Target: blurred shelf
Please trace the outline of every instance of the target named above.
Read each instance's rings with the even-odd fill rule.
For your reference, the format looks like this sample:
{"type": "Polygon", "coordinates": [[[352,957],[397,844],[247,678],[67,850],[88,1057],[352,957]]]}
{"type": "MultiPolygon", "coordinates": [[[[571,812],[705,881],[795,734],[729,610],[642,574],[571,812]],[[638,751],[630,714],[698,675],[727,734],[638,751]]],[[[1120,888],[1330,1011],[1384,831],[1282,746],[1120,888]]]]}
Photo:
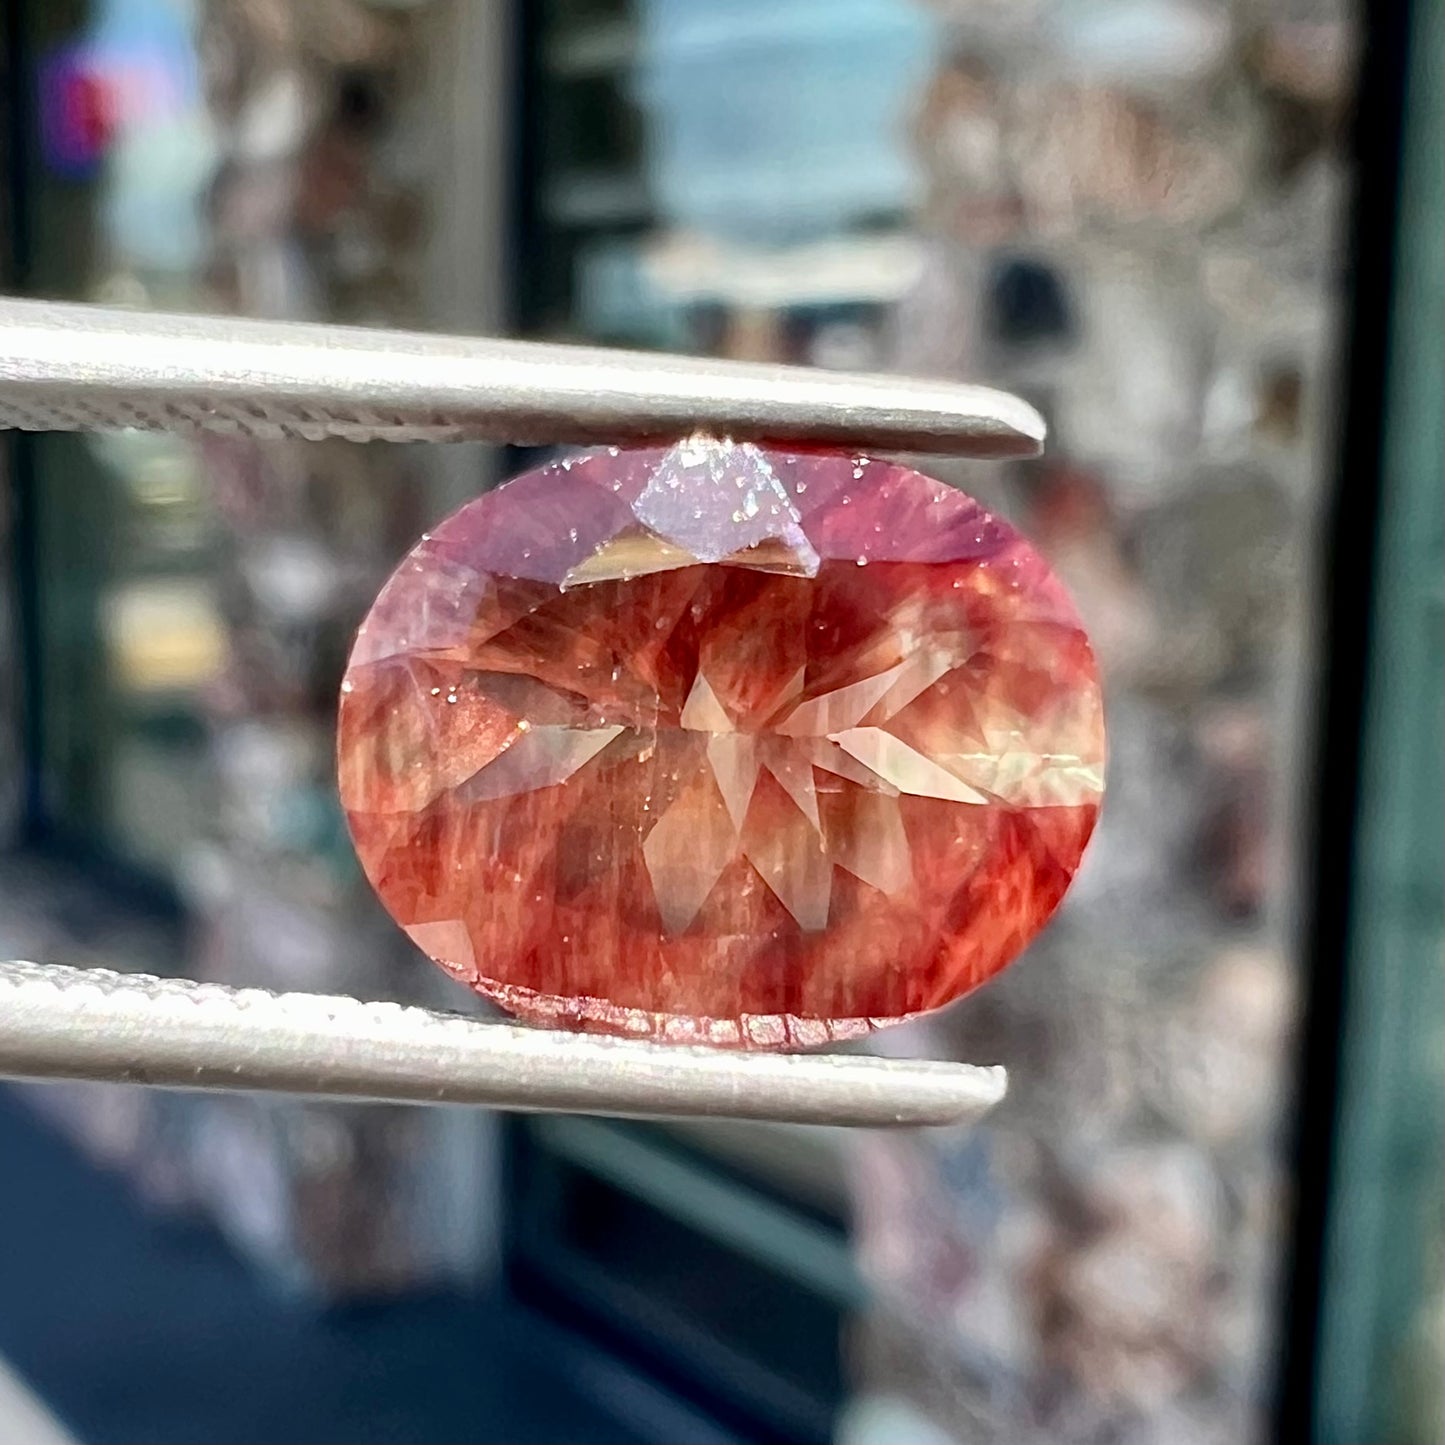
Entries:
{"type": "Polygon", "coordinates": [[[612,21],[601,21],[560,31],[542,45],[542,65],[557,79],[572,79],[610,73],[625,69],[636,60],[639,50],[639,39],[635,25],[624,18],[612,21]]]}
{"type": "Polygon", "coordinates": [[[636,172],[578,171],[559,175],[542,188],[542,210],[551,222],[571,226],[596,226],[644,223],[653,217],[653,203],[648,187],[636,172]]]}
{"type": "MultiPolygon", "coordinates": [[[[531,1126],[539,1140],[565,1161],[641,1199],[685,1225],[842,1308],[855,1309],[866,1300],[866,1290],[844,1236],[719,1173],[706,1172],[680,1159],[663,1145],[634,1131],[602,1121],[578,1117],[559,1116],[536,1119],[531,1126]]],[[[733,1134],[732,1151],[738,1150],[739,1135],[733,1134]]]]}
{"type": "Polygon", "coordinates": [[[840,1131],[823,1127],[747,1123],[719,1120],[670,1121],[657,1127],[658,1132],[726,1163],[748,1177],[755,1179],[809,1208],[846,1223],[850,1210],[846,1154],[847,1142],[840,1131]]]}

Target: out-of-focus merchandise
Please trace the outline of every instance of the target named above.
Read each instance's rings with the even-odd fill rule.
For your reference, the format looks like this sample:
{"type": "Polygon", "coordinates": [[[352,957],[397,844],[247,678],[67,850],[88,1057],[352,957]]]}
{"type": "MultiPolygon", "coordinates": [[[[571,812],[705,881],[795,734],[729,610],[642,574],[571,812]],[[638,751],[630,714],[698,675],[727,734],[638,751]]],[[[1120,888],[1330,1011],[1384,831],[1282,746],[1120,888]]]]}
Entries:
{"type": "Polygon", "coordinates": [[[892,308],[912,288],[925,257],[911,217],[922,200],[921,176],[900,142],[935,58],[937,26],[924,7],[888,0],[753,0],[724,6],[651,0],[589,5],[540,4],[542,95],[535,202],[539,247],[527,263],[530,324],[548,334],[834,367],[878,368],[885,359],[892,308]]]}
{"type": "Polygon", "coordinates": [[[1048,457],[1021,465],[951,464],[946,476],[1020,524],[1076,596],[1101,662],[1110,735],[1109,803],[1067,905],[1015,971],[934,1021],[878,1036],[877,1047],[1009,1064],[1011,1097],[970,1137],[852,1139],[857,1248],[879,1300],[852,1340],[858,1403],[844,1434],[921,1433],[919,1415],[955,1439],[1197,1442],[1254,1439],[1265,1429],[1288,1187],[1282,1137],[1298,999],[1293,882],[1313,636],[1309,561],[1332,440],[1335,313],[1347,175],[1337,142],[1354,75],[1354,19],[1337,0],[1003,0],[831,6],[776,0],[766,14],[701,1],[577,4],[548,0],[540,66],[538,241],[529,270],[532,320],[543,333],[826,364],[875,365],[1006,386],[1035,401],[1051,422],[1048,457]],[[869,132],[850,164],[812,143],[815,105],[840,133],[865,114],[869,132]],[[749,105],[757,84],[786,70],[769,106],[749,105]],[[813,171],[778,183],[799,154],[813,171]]]}
{"type": "Polygon", "coordinates": [[[1282,1150],[1297,999],[1289,893],[1294,792],[1304,733],[1296,693],[1310,641],[1305,546],[1320,498],[1343,175],[1333,130],[1349,89],[1351,26],[1329,1],[1296,8],[1129,2],[1107,6],[932,6],[949,34],[914,131],[930,189],[925,234],[930,256],[892,360],[1016,387],[1045,407],[1053,426],[1048,462],[957,477],[1015,513],[1069,583],[1098,644],[1109,710],[1112,794],[1069,906],[1011,975],[897,1047],[1010,1065],[1011,1098],[971,1137],[858,1141],[859,1250],[881,1301],[854,1344],[862,1380],[911,1400],[956,1439],[1205,1442],[1259,1438],[1265,1430],[1288,1183],[1282,1150]]]}
{"type": "MultiPolygon", "coordinates": [[[[428,477],[414,451],[207,435],[192,442],[138,433],[84,440],[103,473],[118,529],[98,551],[105,683],[115,718],[97,829],[116,854],[170,884],[184,905],[187,938],[107,950],[102,962],[267,987],[437,1000],[432,980],[382,917],[357,869],[334,794],[335,695],[350,638],[389,563],[426,525],[428,477]]],[[[419,300],[427,134],[418,117],[432,8],[330,0],[303,6],[251,0],[234,4],[93,6],[88,32],[66,53],[127,101],[94,164],[100,243],[89,295],[114,302],[372,324],[424,324],[419,300]]],[[[203,1210],[280,1277],[329,1297],[376,1292],[426,1279],[459,1264],[465,1231],[441,1231],[447,1188],[437,1171],[458,1173],[445,1126],[419,1111],[156,1095],[67,1087],[45,1097],[106,1162],[130,1169],[150,1199],[203,1210]]],[[[59,928],[36,956],[75,957],[74,941],[59,928]]]]}
{"type": "MultiPolygon", "coordinates": [[[[21,738],[22,694],[18,682],[18,668],[0,669],[0,781],[0,838],[13,837],[22,811],[23,776],[21,738]]],[[[7,588],[0,595],[0,653],[14,657],[18,632],[11,589],[7,588]]],[[[12,546],[9,516],[0,512],[0,546],[12,546]]],[[[0,470],[0,485],[7,480],[0,470]]]]}
{"type": "MultiPolygon", "coordinates": [[[[208,438],[196,447],[225,535],[218,583],[226,629],[226,658],[205,692],[210,780],[215,790],[213,826],[184,878],[194,925],[192,958],[200,976],[284,988],[416,998],[424,978],[374,908],[353,861],[334,798],[334,691],[351,633],[389,558],[424,526],[427,502],[415,459],[385,448],[208,438]]],[[[421,242],[420,135],[409,124],[420,58],[422,7],[373,6],[349,0],[299,7],[257,2],[204,6],[198,34],[206,95],[222,146],[207,197],[207,287],[212,302],[235,312],[376,324],[419,324],[418,251],[421,242]]],[[[250,1250],[329,1295],[372,1292],[430,1276],[443,1264],[429,1244],[425,1198],[438,1138],[430,1121],[415,1112],[230,1099],[191,1109],[187,1159],[196,1188],[250,1250]]]]}

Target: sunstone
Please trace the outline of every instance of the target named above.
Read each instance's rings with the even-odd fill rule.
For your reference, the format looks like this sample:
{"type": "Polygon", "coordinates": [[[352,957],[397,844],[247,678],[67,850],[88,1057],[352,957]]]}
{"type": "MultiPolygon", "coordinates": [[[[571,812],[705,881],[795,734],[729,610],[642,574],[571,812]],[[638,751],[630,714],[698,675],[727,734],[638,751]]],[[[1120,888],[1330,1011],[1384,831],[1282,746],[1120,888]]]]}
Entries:
{"type": "Polygon", "coordinates": [[[557,1025],[738,1046],[793,1047],[859,1034],[950,1002],[996,974],[1021,951],[1061,900],[1096,820],[1103,788],[1104,732],[1098,678],[1088,642],[1063,588],[1023,538],[964,494],[903,466],[836,453],[786,452],[697,438],[668,449],[599,451],[531,471],[463,507],[420,542],[391,577],[360,630],[342,688],[339,731],[340,796],[363,868],[391,914],[425,953],[461,981],[519,1015],[557,1025]]]}

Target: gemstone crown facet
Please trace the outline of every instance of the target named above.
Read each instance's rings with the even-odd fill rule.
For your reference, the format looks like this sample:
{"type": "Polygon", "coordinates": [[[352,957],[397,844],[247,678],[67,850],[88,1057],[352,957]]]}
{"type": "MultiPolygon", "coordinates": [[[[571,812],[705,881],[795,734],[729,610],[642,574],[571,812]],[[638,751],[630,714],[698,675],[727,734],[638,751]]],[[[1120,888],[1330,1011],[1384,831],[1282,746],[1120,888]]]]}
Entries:
{"type": "Polygon", "coordinates": [[[1104,734],[1097,674],[1087,640],[1062,586],[1024,540],[962,493],[900,465],[829,453],[790,453],[694,437],[667,450],[599,451],[537,469],[466,505],[420,542],[388,582],[359,632],[343,686],[338,733],[341,799],[363,867],[392,915],[435,962],[512,1012],[551,1023],[740,1046],[787,1047],[853,1035],[947,1003],[994,975],[1024,947],[1062,898],[1096,820],[1103,788],[1104,734]]]}

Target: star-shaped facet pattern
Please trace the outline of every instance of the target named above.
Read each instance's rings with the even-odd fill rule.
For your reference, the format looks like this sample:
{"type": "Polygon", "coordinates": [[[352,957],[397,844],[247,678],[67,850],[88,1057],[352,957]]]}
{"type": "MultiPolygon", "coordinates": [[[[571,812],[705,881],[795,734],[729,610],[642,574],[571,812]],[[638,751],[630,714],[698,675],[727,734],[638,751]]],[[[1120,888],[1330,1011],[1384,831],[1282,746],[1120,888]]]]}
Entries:
{"type": "Polygon", "coordinates": [[[835,455],[794,455],[696,439],[664,452],[601,452],[526,475],[447,520],[404,561],[361,630],[342,694],[341,795],[364,866],[393,914],[428,953],[474,986],[520,1012],[601,1027],[769,1045],[847,1034],[945,1002],[1002,968],[1055,907],[1093,826],[1103,785],[1103,727],[1092,657],[1066,596],[1027,544],[963,495],[904,468],[835,455]]]}

